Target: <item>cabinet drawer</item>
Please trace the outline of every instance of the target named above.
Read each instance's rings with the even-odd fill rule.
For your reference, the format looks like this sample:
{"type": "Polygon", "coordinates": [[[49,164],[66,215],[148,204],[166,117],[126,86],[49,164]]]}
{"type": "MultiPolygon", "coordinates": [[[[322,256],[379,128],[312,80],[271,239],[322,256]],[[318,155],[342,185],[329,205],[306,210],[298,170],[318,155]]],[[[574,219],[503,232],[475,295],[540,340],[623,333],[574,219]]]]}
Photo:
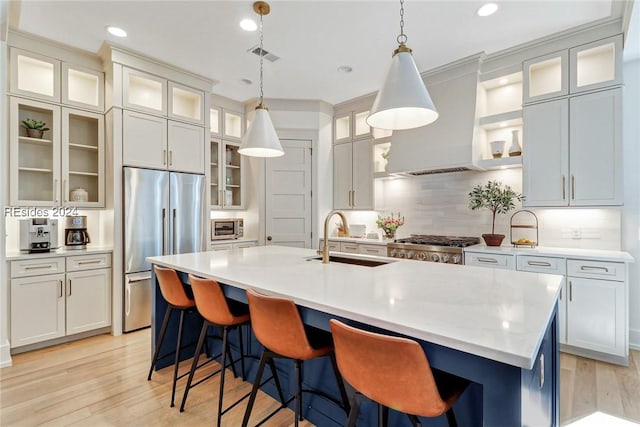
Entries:
{"type": "Polygon", "coordinates": [[[66,271],[69,272],[111,267],[111,256],[107,253],[102,254],[71,256],[66,258],[66,271]]]}
{"type": "Polygon", "coordinates": [[[377,245],[363,244],[359,244],[359,253],[363,254],[379,256],[387,256],[387,252],[386,245],[377,245]]]}
{"type": "MultiPolygon", "coordinates": [[[[331,251],[341,251],[341,246],[340,242],[336,241],[328,240],[328,250],[331,251]]],[[[322,249],[324,239],[319,239],[319,248],[322,249]]]]}
{"type": "Polygon", "coordinates": [[[11,261],[11,277],[15,278],[42,275],[46,274],[63,273],[65,272],[65,257],[57,257],[55,258],[45,258],[29,260],[21,260],[11,261]]]}
{"type": "Polygon", "coordinates": [[[568,259],[567,262],[567,275],[573,277],[578,277],[599,279],[606,280],[624,281],[626,274],[626,268],[624,263],[620,263],[600,261],[595,261],[568,259]]]}
{"type": "Polygon", "coordinates": [[[503,269],[508,269],[512,270],[515,269],[515,263],[514,256],[510,255],[487,253],[465,253],[465,265],[479,266],[503,269]]]}
{"type": "Polygon", "coordinates": [[[358,253],[358,244],[356,243],[349,243],[341,242],[340,245],[340,250],[341,252],[352,253],[358,253]]]}
{"type": "Polygon", "coordinates": [[[566,275],[566,267],[565,258],[534,256],[522,256],[518,255],[516,260],[517,266],[517,270],[522,271],[566,275]]]}

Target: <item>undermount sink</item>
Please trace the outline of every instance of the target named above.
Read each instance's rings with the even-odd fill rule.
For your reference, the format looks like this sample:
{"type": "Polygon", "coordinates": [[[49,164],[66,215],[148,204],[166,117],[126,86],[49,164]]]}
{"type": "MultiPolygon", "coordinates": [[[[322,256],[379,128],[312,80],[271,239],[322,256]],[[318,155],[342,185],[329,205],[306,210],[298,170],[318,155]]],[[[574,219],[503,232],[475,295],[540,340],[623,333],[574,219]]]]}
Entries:
{"type": "MultiPolygon", "coordinates": [[[[333,255],[329,255],[329,261],[332,262],[357,265],[369,267],[375,267],[391,263],[396,261],[384,260],[379,260],[341,256],[333,255]]],[[[308,261],[322,261],[322,256],[313,256],[305,258],[308,261]]]]}

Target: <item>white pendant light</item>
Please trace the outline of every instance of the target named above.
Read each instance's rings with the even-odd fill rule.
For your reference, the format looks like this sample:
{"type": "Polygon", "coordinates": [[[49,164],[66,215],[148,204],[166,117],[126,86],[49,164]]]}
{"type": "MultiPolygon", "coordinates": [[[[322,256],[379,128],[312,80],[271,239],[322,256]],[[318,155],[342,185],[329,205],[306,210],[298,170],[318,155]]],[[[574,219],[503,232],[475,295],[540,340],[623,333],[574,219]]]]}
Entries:
{"type": "Polygon", "coordinates": [[[393,52],[392,62],[382,88],[378,93],[366,122],[371,127],[389,130],[399,130],[420,127],[431,123],[438,118],[438,114],[418,70],[411,53],[411,49],[406,46],[407,37],[404,33],[404,0],[400,0],[401,7],[400,14],[400,34],[397,38],[399,45],[393,52]]]}
{"type": "Polygon", "coordinates": [[[276,157],[284,155],[284,151],[281,145],[266,107],[263,102],[263,16],[269,14],[270,10],[269,4],[263,1],[258,1],[253,4],[254,11],[260,15],[260,100],[255,109],[255,116],[249,128],[246,132],[243,138],[238,152],[242,155],[256,157],[276,157]]]}

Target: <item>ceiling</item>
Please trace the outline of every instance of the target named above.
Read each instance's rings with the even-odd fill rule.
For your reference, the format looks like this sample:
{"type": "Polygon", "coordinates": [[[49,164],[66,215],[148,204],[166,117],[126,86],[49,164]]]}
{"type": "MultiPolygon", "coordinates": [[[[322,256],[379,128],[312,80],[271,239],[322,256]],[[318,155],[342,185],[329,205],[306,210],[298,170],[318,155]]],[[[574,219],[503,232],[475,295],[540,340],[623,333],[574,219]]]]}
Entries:
{"type": "MultiPolygon", "coordinates": [[[[259,32],[244,32],[238,25],[241,18],[256,18],[250,1],[58,1],[23,1],[11,5],[19,17],[10,22],[11,27],[96,53],[105,39],[217,81],[212,92],[243,102],[256,97],[258,90],[258,57],[246,51],[258,43],[259,32]],[[122,40],[105,32],[106,25],[120,26],[128,32],[128,37],[122,40]],[[252,84],[243,83],[241,79],[250,79],[252,84]]],[[[265,61],[265,97],[274,98],[323,100],[334,104],[377,90],[384,78],[399,29],[399,1],[287,1],[271,0],[271,13],[264,18],[264,48],[282,58],[273,63],[265,61]],[[349,65],[354,70],[347,74],[338,72],[337,67],[349,65]]],[[[610,16],[619,9],[612,0],[530,1],[515,0],[499,1],[500,8],[496,14],[482,19],[475,14],[482,1],[433,1],[407,0],[405,4],[405,32],[419,69],[423,71],[481,51],[492,53],[539,37],[610,16]]]]}

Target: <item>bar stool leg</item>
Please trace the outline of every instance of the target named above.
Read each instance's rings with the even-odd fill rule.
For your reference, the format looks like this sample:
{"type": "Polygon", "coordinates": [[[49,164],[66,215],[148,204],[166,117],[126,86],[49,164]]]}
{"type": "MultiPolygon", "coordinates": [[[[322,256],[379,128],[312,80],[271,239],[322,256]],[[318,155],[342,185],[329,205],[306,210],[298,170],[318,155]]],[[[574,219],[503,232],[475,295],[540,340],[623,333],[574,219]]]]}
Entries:
{"type": "MultiPolygon", "coordinates": [[[[229,328],[225,326],[223,329],[222,356],[221,363],[221,375],[219,389],[218,404],[217,423],[217,427],[220,427],[222,414],[223,394],[224,390],[225,372],[226,359],[228,348],[228,330],[229,328]]],[[[233,359],[230,360],[233,362],[233,359]]]]}
{"type": "Polygon", "coordinates": [[[196,348],[191,368],[183,396],[180,408],[180,412],[184,412],[184,408],[186,403],[187,398],[196,369],[199,356],[206,338],[208,327],[209,325],[207,321],[204,321],[196,348]]]}
{"type": "Polygon", "coordinates": [[[298,359],[294,360],[296,383],[296,393],[295,397],[296,401],[295,406],[295,426],[298,427],[299,421],[303,421],[302,410],[302,374],[301,369],[302,361],[298,359]]]}
{"type": "Polygon", "coordinates": [[[344,381],[342,377],[338,368],[337,363],[333,350],[329,355],[333,369],[334,373],[341,397],[345,411],[348,413],[350,412],[350,405],[348,396],[345,388],[344,381]]]}
{"type": "Polygon", "coordinates": [[[153,370],[157,362],[159,356],[159,352],[165,336],[172,308],[171,306],[167,306],[167,307],[161,328],[160,333],[156,347],[154,351],[154,354],[151,365],[148,375],[148,380],[151,380],[153,370]]]}
{"type": "Polygon", "coordinates": [[[359,403],[358,394],[357,392],[353,394],[353,397],[350,406],[351,407],[347,421],[345,425],[347,427],[355,427],[356,425],[359,409],[359,403]]]}
{"type": "Polygon", "coordinates": [[[452,408],[451,408],[446,412],[446,416],[448,421],[449,427],[456,427],[458,426],[456,418],[452,408]]]}
{"type": "Polygon", "coordinates": [[[273,358],[274,353],[268,351],[268,356],[267,363],[269,364],[280,399],[281,403],[282,403],[282,407],[286,407],[286,401],[284,397],[277,372],[277,371],[273,358]]]}
{"type": "Polygon", "coordinates": [[[178,333],[176,349],[173,382],[172,388],[171,407],[175,407],[175,393],[177,381],[179,364],[180,358],[180,352],[182,341],[182,336],[184,316],[185,310],[180,310],[180,317],[178,333]]]}
{"type": "Polygon", "coordinates": [[[409,414],[408,415],[414,427],[421,427],[421,424],[417,416],[409,414]]]}
{"type": "Polygon", "coordinates": [[[243,324],[238,326],[238,331],[240,350],[240,359],[241,363],[242,377],[243,381],[246,381],[246,374],[245,365],[244,354],[245,356],[243,338],[242,328],[243,324]]]}
{"type": "Polygon", "coordinates": [[[378,423],[379,427],[387,427],[388,423],[388,407],[384,406],[385,405],[378,404],[378,423]]]}
{"type": "Polygon", "coordinates": [[[260,360],[258,370],[256,376],[245,412],[242,423],[242,427],[247,427],[249,419],[260,384],[262,377],[267,357],[267,351],[263,350],[260,360]]]}

